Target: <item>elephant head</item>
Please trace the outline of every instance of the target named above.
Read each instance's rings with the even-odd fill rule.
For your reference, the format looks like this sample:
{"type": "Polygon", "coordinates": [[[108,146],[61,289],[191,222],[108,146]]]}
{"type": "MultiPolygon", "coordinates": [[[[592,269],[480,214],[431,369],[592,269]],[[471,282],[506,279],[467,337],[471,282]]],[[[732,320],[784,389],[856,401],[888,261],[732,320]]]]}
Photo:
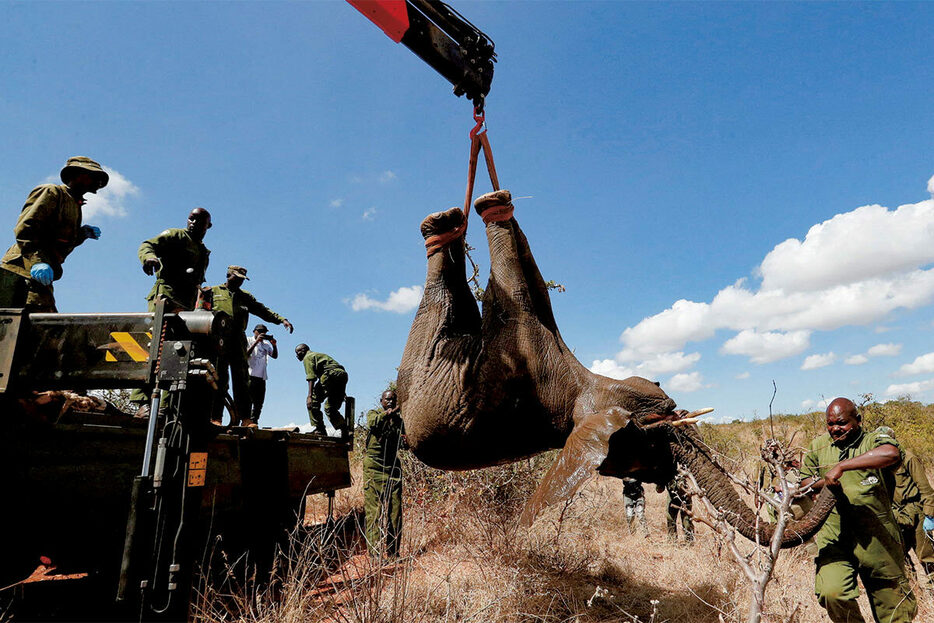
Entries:
{"type": "MultiPolygon", "coordinates": [[[[595,472],[605,475],[634,477],[661,485],[670,481],[679,463],[692,472],[701,487],[743,536],[764,543],[771,538],[768,525],[761,525],[708,452],[692,426],[678,427],[685,415],[657,384],[637,376],[619,381],[595,374],[580,364],[562,340],[554,318],[547,287],[538,269],[527,240],[514,217],[510,193],[504,190],[481,196],[473,205],[485,224],[490,253],[491,272],[480,311],[466,280],[464,240],[467,217],[458,207],[429,215],[420,226],[428,249],[428,266],[424,294],[412,325],[399,369],[398,394],[410,447],[418,458],[435,467],[454,470],[484,467],[518,460],[556,447],[562,450],[525,508],[521,520],[529,524],[542,509],[573,494],[595,472]]],[[[784,546],[797,544],[815,532],[833,506],[833,495],[822,496],[809,514],[787,528],[784,546]]]]}

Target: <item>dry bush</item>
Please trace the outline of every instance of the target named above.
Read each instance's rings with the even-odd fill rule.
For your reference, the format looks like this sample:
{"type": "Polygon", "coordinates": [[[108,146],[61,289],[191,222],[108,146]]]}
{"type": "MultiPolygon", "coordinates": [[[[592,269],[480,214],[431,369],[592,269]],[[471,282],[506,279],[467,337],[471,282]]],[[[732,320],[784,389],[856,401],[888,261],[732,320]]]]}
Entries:
{"type": "MultiPolygon", "coordinates": [[[[620,481],[607,478],[592,479],[570,503],[548,509],[529,531],[518,529],[518,514],[554,458],[554,452],[527,460],[484,470],[445,472],[429,468],[405,454],[403,557],[388,566],[362,555],[360,541],[305,537],[279,558],[278,575],[266,586],[240,578],[204,592],[199,608],[199,621],[390,623],[494,622],[602,623],[612,621],[651,623],[730,623],[743,620],[749,595],[743,576],[706,526],[696,525],[696,543],[691,547],[667,542],[665,524],[666,496],[645,485],[650,538],[628,534],[620,481]]],[[[705,440],[722,454],[730,468],[754,474],[760,440],[773,436],[802,447],[824,430],[822,412],[750,422],[701,427],[705,440]]],[[[813,594],[814,566],[804,547],[782,552],[766,597],[764,623],[819,623],[827,620],[813,594]]],[[[865,407],[866,426],[887,423],[919,456],[931,458],[934,452],[922,428],[934,409],[907,401],[865,407]]],[[[338,493],[333,505],[340,515],[362,510],[361,447],[352,459],[353,487],[338,493]]],[[[921,596],[916,621],[934,620],[934,600],[928,595],[921,596]]],[[[319,513],[327,501],[317,495],[309,507],[319,513]]],[[[864,595],[860,601],[868,621],[872,618],[864,595]]],[[[358,529],[357,519],[344,525],[358,529]]]]}

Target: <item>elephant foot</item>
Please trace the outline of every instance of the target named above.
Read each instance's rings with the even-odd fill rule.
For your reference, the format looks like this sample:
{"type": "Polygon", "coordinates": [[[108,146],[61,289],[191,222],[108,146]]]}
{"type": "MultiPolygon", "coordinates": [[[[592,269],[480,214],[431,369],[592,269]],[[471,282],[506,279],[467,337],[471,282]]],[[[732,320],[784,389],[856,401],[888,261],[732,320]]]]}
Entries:
{"type": "Polygon", "coordinates": [[[480,196],[474,202],[474,208],[477,214],[481,216],[486,224],[493,222],[509,221],[513,215],[513,206],[511,202],[511,194],[509,190],[498,190],[480,196]]]}
{"type": "Polygon", "coordinates": [[[421,223],[420,230],[425,240],[426,249],[429,257],[454,240],[462,237],[466,229],[466,219],[462,210],[456,206],[447,210],[430,214],[421,223]]]}

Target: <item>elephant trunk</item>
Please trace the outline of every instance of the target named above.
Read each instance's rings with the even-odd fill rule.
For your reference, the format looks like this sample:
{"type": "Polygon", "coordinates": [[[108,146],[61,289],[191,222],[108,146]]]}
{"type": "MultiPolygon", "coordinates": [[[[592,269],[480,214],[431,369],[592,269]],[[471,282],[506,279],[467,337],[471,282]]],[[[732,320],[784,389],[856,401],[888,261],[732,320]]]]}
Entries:
{"type": "MultiPolygon", "coordinates": [[[[700,442],[696,432],[688,429],[672,432],[671,450],[674,458],[692,474],[700,487],[715,507],[723,512],[726,520],[745,538],[763,545],[770,544],[776,527],[758,518],[756,513],[742,501],[723,469],[713,460],[708,451],[700,442]]],[[[836,499],[832,491],[825,487],[820,493],[810,511],[798,520],[788,521],[780,544],[782,548],[793,547],[803,543],[817,532],[835,505],[836,499]]]]}

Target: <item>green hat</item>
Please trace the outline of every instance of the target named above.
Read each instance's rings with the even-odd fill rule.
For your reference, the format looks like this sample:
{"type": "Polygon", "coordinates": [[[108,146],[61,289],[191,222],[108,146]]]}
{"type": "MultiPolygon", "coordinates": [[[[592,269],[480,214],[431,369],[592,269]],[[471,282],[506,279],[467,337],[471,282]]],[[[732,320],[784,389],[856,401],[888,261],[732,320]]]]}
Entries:
{"type": "Polygon", "coordinates": [[[68,159],[60,174],[62,181],[67,184],[73,173],[77,173],[79,169],[93,173],[97,175],[101,181],[100,188],[105,187],[109,181],[109,176],[103,169],[99,163],[87,157],[73,157],[68,159]]]}
{"type": "Polygon", "coordinates": [[[227,274],[243,278],[243,279],[250,280],[247,276],[247,269],[241,266],[233,265],[227,266],[227,274]]]}

